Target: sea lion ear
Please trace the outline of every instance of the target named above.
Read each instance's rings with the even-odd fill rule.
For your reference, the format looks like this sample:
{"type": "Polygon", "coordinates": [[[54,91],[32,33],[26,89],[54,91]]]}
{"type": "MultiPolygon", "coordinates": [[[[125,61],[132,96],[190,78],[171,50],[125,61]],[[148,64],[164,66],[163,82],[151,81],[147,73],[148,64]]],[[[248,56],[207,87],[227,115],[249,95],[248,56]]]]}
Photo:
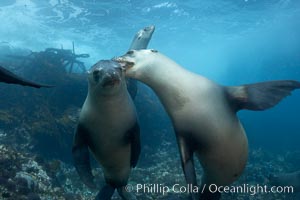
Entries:
{"type": "Polygon", "coordinates": [[[134,50],[130,50],[124,55],[133,55],[135,51],[134,50]]]}

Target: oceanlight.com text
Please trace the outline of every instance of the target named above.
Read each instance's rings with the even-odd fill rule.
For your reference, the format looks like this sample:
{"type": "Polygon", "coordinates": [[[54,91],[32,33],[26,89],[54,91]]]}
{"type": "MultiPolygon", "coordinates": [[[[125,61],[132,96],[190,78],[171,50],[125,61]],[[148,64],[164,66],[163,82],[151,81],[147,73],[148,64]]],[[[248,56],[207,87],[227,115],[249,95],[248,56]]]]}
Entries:
{"type": "Polygon", "coordinates": [[[278,186],[258,185],[260,184],[252,185],[246,184],[230,186],[219,186],[215,184],[204,184],[202,188],[194,185],[189,184],[185,185],[175,184],[170,186],[163,184],[138,184],[134,185],[128,184],[125,188],[127,192],[144,193],[161,194],[165,195],[169,193],[185,193],[189,194],[194,193],[202,193],[206,190],[212,193],[225,193],[248,194],[252,196],[257,194],[272,193],[293,193],[294,191],[293,186],[278,186]]]}

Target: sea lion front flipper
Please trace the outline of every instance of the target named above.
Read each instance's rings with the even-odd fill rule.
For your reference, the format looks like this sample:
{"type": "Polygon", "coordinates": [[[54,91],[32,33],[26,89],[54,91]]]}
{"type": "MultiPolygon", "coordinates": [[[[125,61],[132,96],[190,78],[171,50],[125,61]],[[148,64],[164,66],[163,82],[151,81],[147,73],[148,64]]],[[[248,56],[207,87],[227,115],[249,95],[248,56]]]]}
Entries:
{"type": "MultiPolygon", "coordinates": [[[[192,147],[188,145],[185,139],[179,136],[177,136],[177,140],[178,142],[181,160],[182,167],[184,172],[185,178],[188,185],[197,186],[196,174],[194,165],[193,154],[193,150],[191,149],[192,147]]],[[[199,199],[198,194],[194,193],[191,193],[192,199],[193,200],[197,200],[199,199]]]]}
{"type": "Polygon", "coordinates": [[[87,130],[84,128],[79,124],[76,129],[75,133],[73,146],[72,149],[72,153],[74,165],[78,174],[79,174],[80,178],[83,182],[87,186],[92,189],[96,189],[96,186],[94,182],[94,177],[92,173],[90,162],[89,152],[87,140],[86,141],[85,135],[87,135],[87,130]]]}
{"type": "Polygon", "coordinates": [[[131,146],[131,159],[130,161],[131,167],[135,167],[138,161],[141,150],[140,137],[140,128],[138,122],[136,122],[134,126],[128,131],[128,135],[130,140],[131,146]]]}
{"type": "Polygon", "coordinates": [[[291,91],[295,90],[300,88],[300,82],[295,81],[291,80],[284,80],[280,81],[273,81],[242,85],[242,86],[229,87],[225,87],[230,102],[236,111],[243,109],[254,110],[258,111],[267,109],[272,107],[279,103],[283,98],[291,94],[291,91]]]}

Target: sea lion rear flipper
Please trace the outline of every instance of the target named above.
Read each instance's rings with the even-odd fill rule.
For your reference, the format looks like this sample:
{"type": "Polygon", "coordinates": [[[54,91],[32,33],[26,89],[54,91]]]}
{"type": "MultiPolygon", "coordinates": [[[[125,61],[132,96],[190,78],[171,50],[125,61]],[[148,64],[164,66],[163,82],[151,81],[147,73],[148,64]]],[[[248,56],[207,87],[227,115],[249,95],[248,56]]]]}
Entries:
{"type": "Polygon", "coordinates": [[[133,168],[135,167],[138,161],[141,150],[140,137],[140,128],[138,122],[136,122],[136,124],[128,131],[129,139],[130,137],[131,149],[131,158],[130,163],[133,168]]]}
{"type": "MultiPolygon", "coordinates": [[[[188,145],[185,139],[178,136],[177,140],[178,140],[179,149],[180,153],[182,167],[184,172],[185,178],[188,185],[197,186],[196,174],[194,164],[192,147],[188,145]]],[[[199,199],[198,194],[194,193],[191,193],[192,199],[193,200],[197,200],[199,199]]]]}
{"type": "Polygon", "coordinates": [[[72,153],[74,165],[78,174],[79,174],[80,178],[89,188],[93,189],[97,188],[94,182],[94,177],[92,173],[90,162],[89,151],[87,142],[84,136],[87,134],[85,129],[82,126],[78,125],[75,132],[73,148],[72,149],[72,153]]]}
{"type": "Polygon", "coordinates": [[[111,199],[111,197],[113,194],[115,190],[115,188],[110,185],[106,184],[106,185],[102,187],[100,191],[97,195],[95,199],[96,200],[104,200],[111,199]]]}
{"type": "Polygon", "coordinates": [[[126,190],[125,186],[117,188],[117,190],[119,194],[123,200],[136,200],[136,198],[134,194],[129,191],[126,190]]]}
{"type": "Polygon", "coordinates": [[[283,98],[291,94],[291,91],[295,90],[300,88],[300,82],[295,81],[291,80],[283,80],[281,81],[274,81],[264,82],[252,84],[248,84],[240,86],[230,87],[226,87],[226,91],[230,102],[236,111],[243,109],[254,110],[258,111],[267,109],[272,107],[279,103],[283,98]]]}

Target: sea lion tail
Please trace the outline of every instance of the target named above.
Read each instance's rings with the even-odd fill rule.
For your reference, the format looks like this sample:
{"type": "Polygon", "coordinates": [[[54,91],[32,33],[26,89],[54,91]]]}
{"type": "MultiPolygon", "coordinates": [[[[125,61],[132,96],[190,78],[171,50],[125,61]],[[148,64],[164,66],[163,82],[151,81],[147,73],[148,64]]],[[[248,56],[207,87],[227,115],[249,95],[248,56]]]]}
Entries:
{"type": "Polygon", "coordinates": [[[100,191],[97,195],[95,199],[96,200],[106,200],[111,199],[111,198],[114,193],[115,189],[116,188],[108,184],[107,184],[103,186],[100,191]]]}
{"type": "Polygon", "coordinates": [[[291,90],[292,91],[296,89],[300,89],[300,82],[291,80],[282,80],[278,81],[273,81],[257,83],[231,87],[225,87],[225,90],[230,103],[235,110],[238,111],[242,109],[246,109],[250,110],[259,111],[265,110],[271,108],[280,102],[282,99],[291,94],[291,90]]]}

